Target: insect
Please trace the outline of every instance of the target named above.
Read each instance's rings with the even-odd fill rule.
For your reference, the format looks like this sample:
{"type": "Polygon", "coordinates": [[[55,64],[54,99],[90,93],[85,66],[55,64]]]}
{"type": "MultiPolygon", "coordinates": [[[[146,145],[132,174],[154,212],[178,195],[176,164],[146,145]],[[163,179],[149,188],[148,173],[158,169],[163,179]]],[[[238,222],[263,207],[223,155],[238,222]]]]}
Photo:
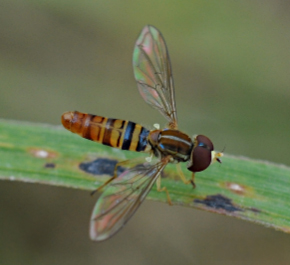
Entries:
{"type": "Polygon", "coordinates": [[[65,128],[81,137],[113,147],[125,150],[149,153],[153,159],[147,158],[145,162],[130,160],[118,163],[113,177],[96,190],[102,192],[93,210],[90,227],[90,236],[92,240],[101,241],[110,237],[122,228],[139,207],[155,182],[157,186],[157,190],[166,192],[169,204],[171,204],[169,193],[165,187],[161,188],[161,172],[168,163],[188,162],[187,167],[192,173],[192,178],[187,180],[179,167],[179,174],[184,183],[190,183],[195,187],[194,179],[195,173],[205,170],[213,161],[221,162],[219,158],[223,155],[214,151],[214,147],[210,139],[203,135],[198,135],[192,139],[186,134],[178,130],[173,80],[170,59],[164,38],[155,27],[147,24],[143,29],[136,42],[133,54],[133,62],[134,74],[140,94],[148,104],[159,111],[168,120],[168,127],[162,130],[158,128],[149,130],[140,125],[130,121],[102,117],[95,115],[81,113],[77,111],[63,113],[62,118],[62,123],[65,128]],[[119,173],[116,169],[119,165],[126,170],[119,173]]]}

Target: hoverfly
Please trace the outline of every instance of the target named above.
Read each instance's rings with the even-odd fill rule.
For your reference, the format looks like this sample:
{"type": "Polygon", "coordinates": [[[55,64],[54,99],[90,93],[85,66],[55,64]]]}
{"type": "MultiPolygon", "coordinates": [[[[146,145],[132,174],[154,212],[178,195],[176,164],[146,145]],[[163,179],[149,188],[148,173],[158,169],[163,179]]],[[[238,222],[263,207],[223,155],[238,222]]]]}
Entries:
{"type": "Polygon", "coordinates": [[[149,130],[140,125],[133,122],[77,112],[67,112],[62,115],[62,124],[68,130],[79,135],[84,138],[104,144],[118,149],[149,153],[155,158],[144,163],[137,163],[133,159],[117,164],[114,176],[96,190],[100,191],[104,189],[93,210],[90,227],[90,236],[92,240],[101,241],[110,237],[122,228],[142,203],[156,181],[158,191],[165,191],[170,205],[171,201],[166,187],[161,188],[161,179],[160,174],[168,163],[188,162],[187,168],[192,172],[192,180],[186,180],[179,167],[180,178],[186,183],[191,183],[195,188],[194,179],[195,172],[203,171],[215,160],[221,162],[219,158],[223,154],[214,152],[214,147],[210,139],[203,135],[198,135],[192,139],[186,134],[178,130],[173,79],[169,55],[164,38],[155,27],[147,24],[143,29],[135,44],[133,55],[133,62],[134,74],[140,94],[149,105],[158,110],[168,121],[168,127],[162,130],[158,128],[149,130]],[[120,165],[126,170],[120,173],[116,169],[120,165]]]}

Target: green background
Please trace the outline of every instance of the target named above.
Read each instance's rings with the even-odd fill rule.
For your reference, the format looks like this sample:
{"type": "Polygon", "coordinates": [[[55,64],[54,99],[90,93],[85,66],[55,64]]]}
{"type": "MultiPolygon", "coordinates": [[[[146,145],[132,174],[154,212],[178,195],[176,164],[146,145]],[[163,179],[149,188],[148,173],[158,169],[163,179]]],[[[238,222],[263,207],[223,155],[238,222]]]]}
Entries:
{"type": "MultiPolygon", "coordinates": [[[[60,115],[66,110],[77,110],[109,117],[131,120],[151,128],[153,123],[166,124],[161,115],[144,103],[138,92],[133,76],[132,55],[135,40],[145,24],[153,24],[163,33],[170,53],[176,89],[176,99],[180,129],[190,134],[205,134],[212,139],[218,151],[226,147],[225,152],[289,165],[290,99],[290,51],[290,4],[285,1],[80,1],[2,1],[0,11],[0,113],[3,118],[60,125],[60,115]]],[[[0,264],[9,264],[149,264],[290,264],[290,236],[264,227],[229,218],[187,208],[173,207],[158,202],[145,202],[134,217],[120,233],[108,241],[99,244],[89,241],[88,228],[90,214],[96,199],[89,196],[89,192],[31,184],[0,182],[0,264]]]]}

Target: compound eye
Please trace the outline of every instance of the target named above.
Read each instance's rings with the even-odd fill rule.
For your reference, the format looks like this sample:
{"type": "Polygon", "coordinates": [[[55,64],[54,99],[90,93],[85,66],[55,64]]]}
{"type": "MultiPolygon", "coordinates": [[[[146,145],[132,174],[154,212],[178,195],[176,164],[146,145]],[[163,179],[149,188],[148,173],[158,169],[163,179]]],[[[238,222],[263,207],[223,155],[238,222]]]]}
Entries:
{"type": "Polygon", "coordinates": [[[191,157],[191,165],[188,169],[193,172],[197,172],[205,170],[210,164],[211,162],[211,151],[208,150],[203,147],[199,146],[197,146],[193,151],[191,157]]]}
{"type": "Polygon", "coordinates": [[[215,150],[214,149],[214,147],[212,141],[207,137],[203,135],[199,135],[196,137],[197,145],[198,146],[203,146],[207,149],[211,151],[215,150]]]}
{"type": "Polygon", "coordinates": [[[213,151],[213,145],[210,139],[205,136],[202,135],[198,135],[195,140],[195,147],[193,148],[190,160],[190,163],[187,169],[193,172],[197,172],[205,170],[211,163],[212,158],[211,151],[213,151]]]}

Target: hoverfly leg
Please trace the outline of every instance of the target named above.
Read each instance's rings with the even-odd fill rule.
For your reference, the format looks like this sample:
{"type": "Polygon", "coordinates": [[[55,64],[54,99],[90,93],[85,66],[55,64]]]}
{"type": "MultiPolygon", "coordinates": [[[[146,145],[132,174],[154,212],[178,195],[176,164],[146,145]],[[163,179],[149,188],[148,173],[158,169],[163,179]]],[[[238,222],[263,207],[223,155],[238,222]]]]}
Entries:
{"type": "Polygon", "coordinates": [[[164,192],[162,191],[166,192],[166,193],[168,204],[172,206],[173,205],[168,191],[166,187],[162,187],[161,189],[161,174],[157,179],[156,181],[157,189],[158,192],[164,192]]]}
{"type": "Polygon", "coordinates": [[[123,164],[125,164],[129,161],[127,160],[119,162],[115,165],[114,171],[114,175],[99,187],[91,192],[91,196],[92,196],[97,192],[99,192],[112,181],[116,178],[117,178],[117,171],[118,167],[122,165],[123,164]]]}
{"type": "Polygon", "coordinates": [[[176,168],[180,178],[183,182],[183,183],[188,184],[190,183],[190,180],[186,179],[186,177],[185,177],[183,172],[179,163],[177,165],[176,163],[176,168]]]}
{"type": "Polygon", "coordinates": [[[192,183],[193,188],[196,188],[196,185],[194,181],[195,177],[195,173],[193,171],[192,173],[192,177],[190,181],[191,185],[192,183]]]}
{"type": "Polygon", "coordinates": [[[190,180],[186,179],[179,163],[177,164],[176,165],[176,166],[179,176],[184,183],[187,184],[192,184],[193,188],[197,187],[196,186],[194,180],[194,176],[195,178],[194,171],[192,174],[192,178],[190,180]]]}
{"type": "Polygon", "coordinates": [[[96,189],[92,191],[90,195],[92,196],[97,192],[99,192],[107,185],[118,176],[115,175],[115,172],[113,177],[112,177],[104,183],[99,187],[96,189]]]}

